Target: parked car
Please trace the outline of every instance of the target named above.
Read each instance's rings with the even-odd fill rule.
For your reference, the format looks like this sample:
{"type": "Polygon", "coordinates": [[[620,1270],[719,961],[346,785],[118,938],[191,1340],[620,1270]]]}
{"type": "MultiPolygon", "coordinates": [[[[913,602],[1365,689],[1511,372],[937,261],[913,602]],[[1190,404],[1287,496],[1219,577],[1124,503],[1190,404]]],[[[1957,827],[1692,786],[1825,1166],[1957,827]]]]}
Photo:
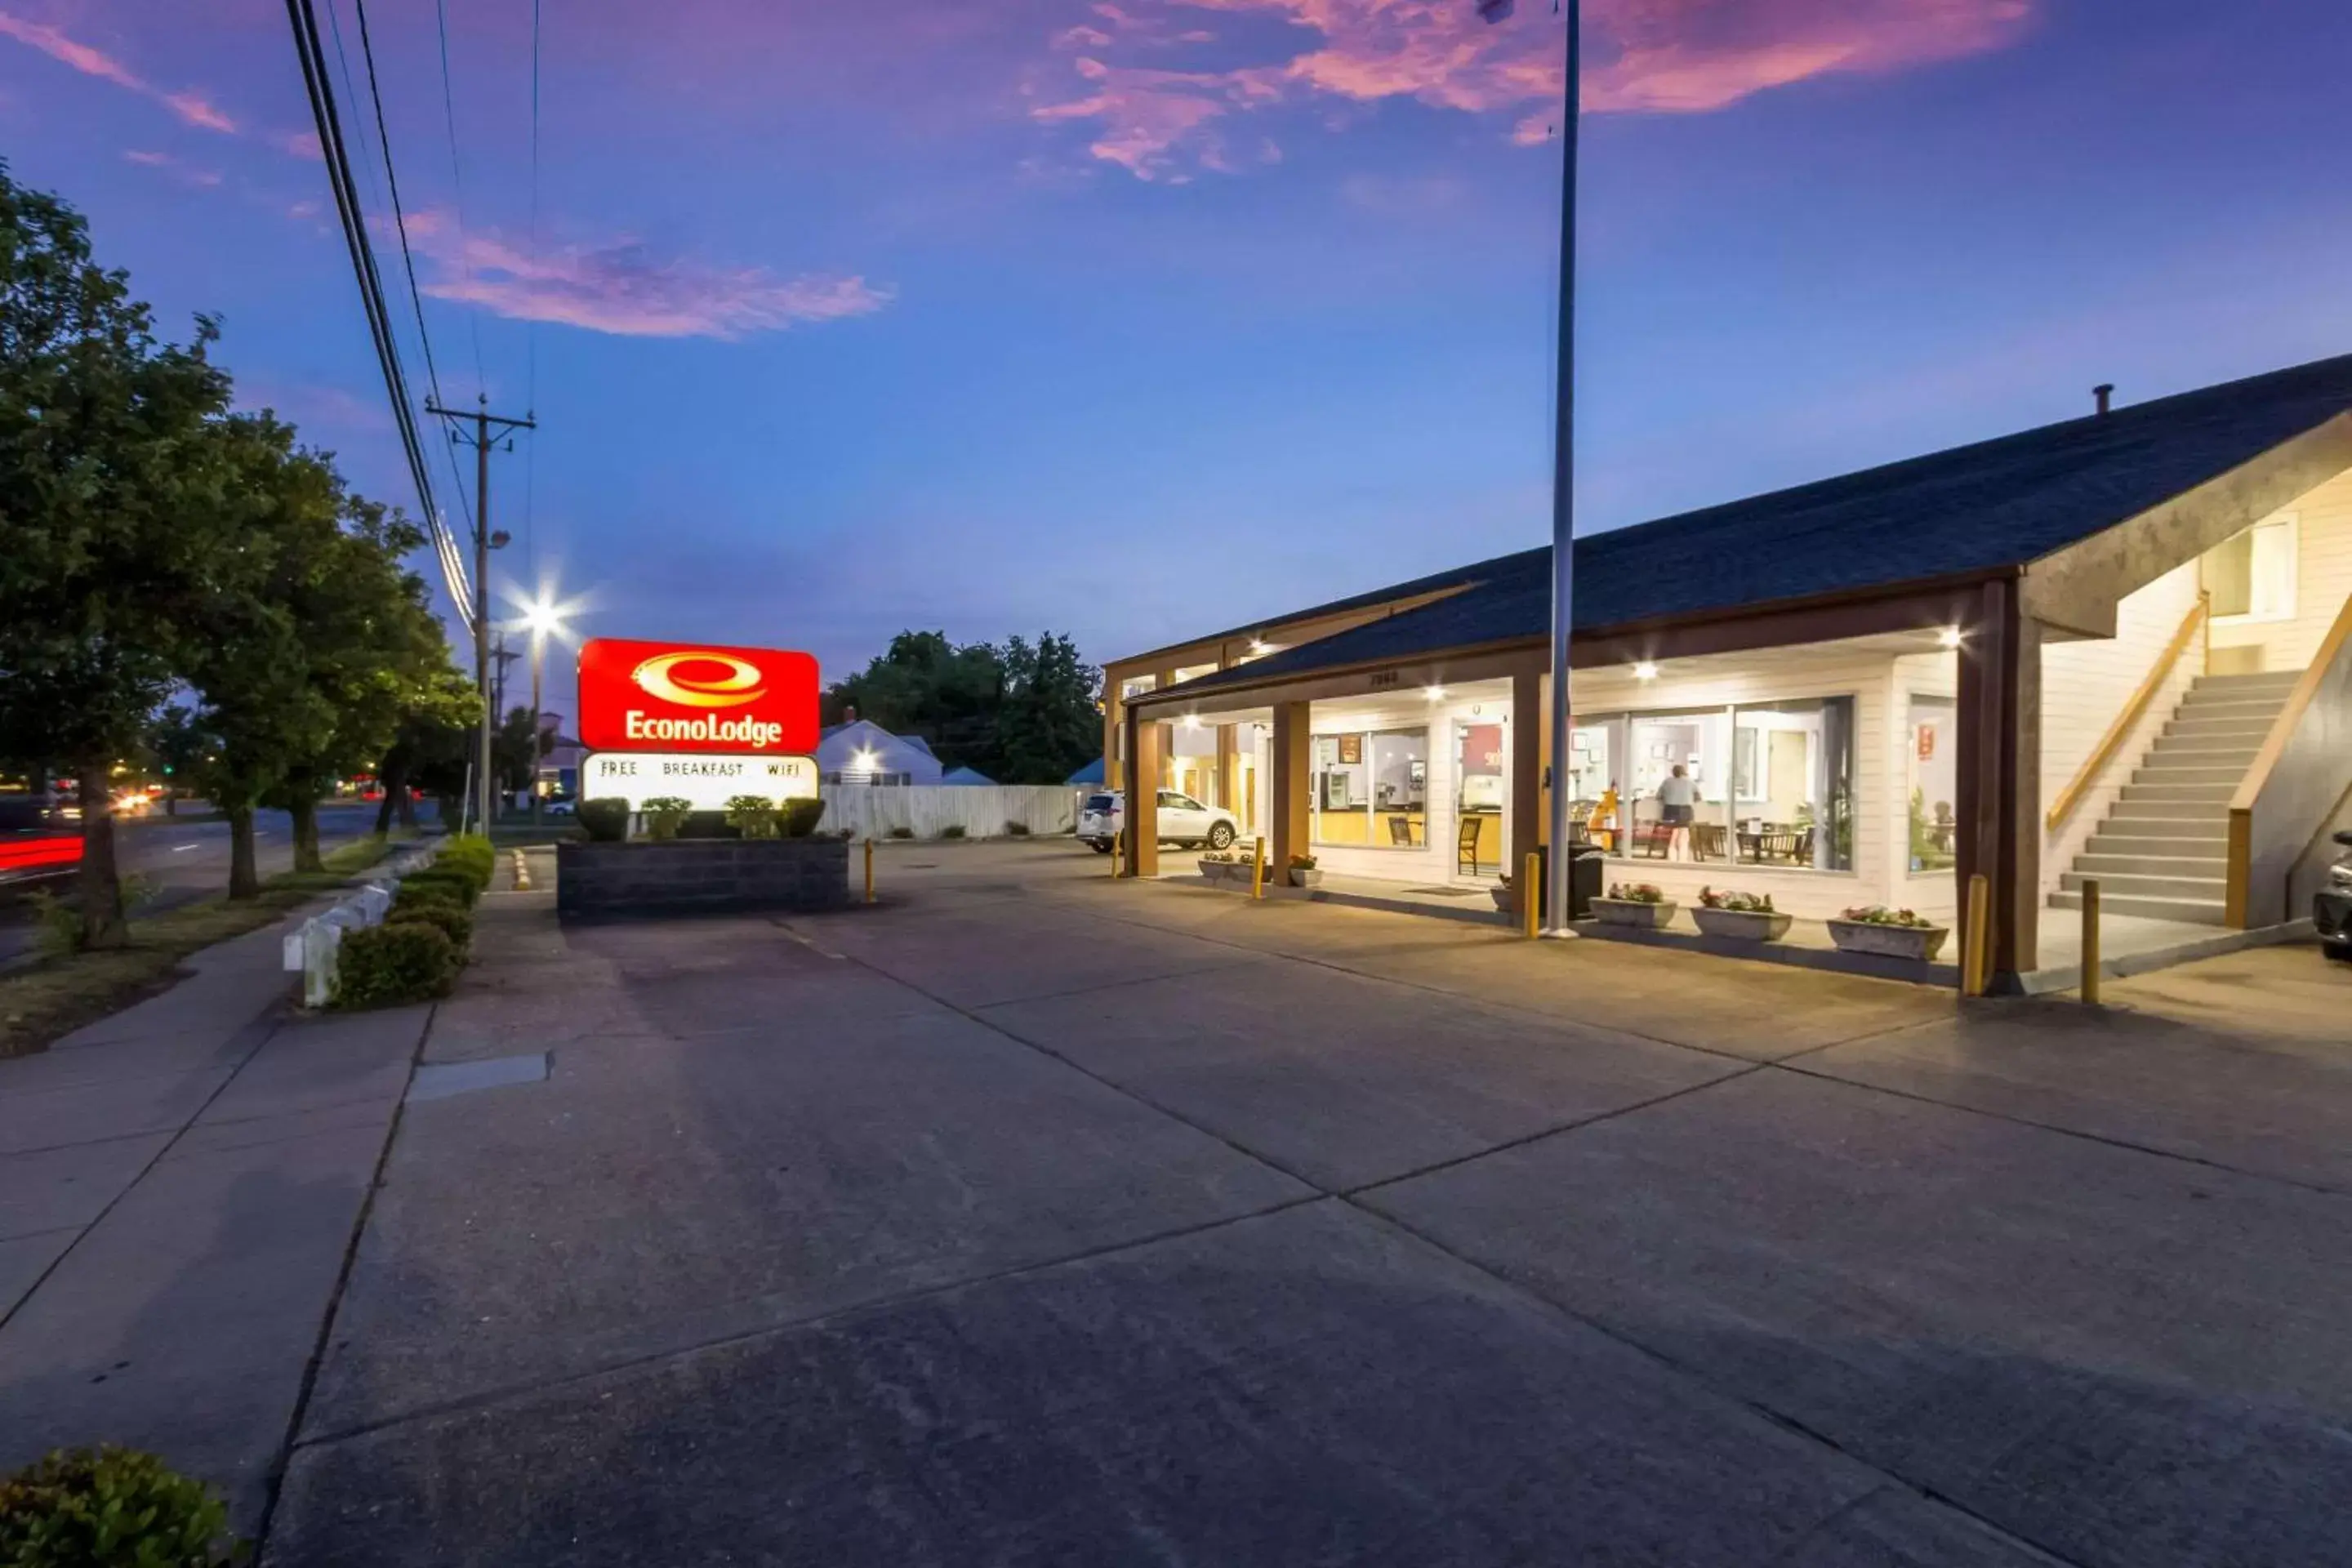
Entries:
{"type": "Polygon", "coordinates": [[[567,795],[551,795],[542,800],[541,807],[542,816],[550,817],[568,817],[575,815],[575,803],[573,797],[567,795]]]}
{"type": "MultiPolygon", "coordinates": [[[[1179,791],[1158,791],[1158,837],[1160,842],[1206,846],[1221,850],[1232,846],[1240,832],[1238,820],[1230,811],[1207,806],[1179,791]]],[[[1076,837],[1100,853],[1109,853],[1124,826],[1123,791],[1108,791],[1092,794],[1082,803],[1076,837]]]]}
{"type": "MultiPolygon", "coordinates": [[[[2352,962],[2352,853],[2348,853],[2331,867],[2328,885],[2314,896],[2314,920],[2326,955],[2338,961],[2352,962]]],[[[2335,835],[2335,842],[2352,850],[2352,832],[2339,832],[2335,835]]]]}

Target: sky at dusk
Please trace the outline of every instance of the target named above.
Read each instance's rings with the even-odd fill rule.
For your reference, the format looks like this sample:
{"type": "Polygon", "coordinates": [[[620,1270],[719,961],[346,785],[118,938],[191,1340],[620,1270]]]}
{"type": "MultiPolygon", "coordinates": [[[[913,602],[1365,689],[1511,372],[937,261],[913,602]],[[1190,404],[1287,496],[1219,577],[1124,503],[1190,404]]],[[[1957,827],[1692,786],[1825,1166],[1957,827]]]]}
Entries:
{"type": "MultiPolygon", "coordinates": [[[[538,202],[531,202],[530,0],[448,0],[452,106],[446,108],[434,0],[373,0],[368,15],[442,392],[541,418],[535,450],[498,458],[494,523],[517,534],[493,582],[546,575],[594,596],[592,633],[807,647],[841,675],[911,626],[970,640],[1066,629],[1097,660],[1547,539],[1562,26],[1543,0],[1493,28],[1448,0],[545,0],[538,202]]],[[[1587,10],[1578,510],[1583,531],[1616,526],[2088,411],[2096,381],[2134,400],[2352,349],[2352,200],[2343,175],[2352,5],[2315,0],[1592,0],[1587,10]]],[[[413,507],[278,0],[0,0],[0,146],[19,179],[70,197],[175,336],[197,310],[218,312],[244,403],[276,406],[371,494],[413,507]]],[[[427,382],[388,225],[377,237],[415,391],[427,382]]],[[[372,117],[352,149],[373,217],[389,218],[372,117]]],[[[331,0],[360,99],[366,100],[352,0],[331,0]]]]}

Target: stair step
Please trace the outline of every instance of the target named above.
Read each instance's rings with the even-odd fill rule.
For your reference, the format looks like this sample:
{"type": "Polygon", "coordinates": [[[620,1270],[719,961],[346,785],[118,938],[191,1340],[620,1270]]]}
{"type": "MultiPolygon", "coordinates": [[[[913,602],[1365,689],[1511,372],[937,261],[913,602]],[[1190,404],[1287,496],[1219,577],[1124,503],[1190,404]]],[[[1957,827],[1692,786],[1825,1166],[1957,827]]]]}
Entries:
{"type": "Polygon", "coordinates": [[[2134,773],[2132,783],[2157,785],[2235,784],[2242,780],[2245,771],[2243,766],[2184,763],[2170,760],[2159,762],[2152,759],[2134,773]]]}
{"type": "Polygon", "coordinates": [[[2185,719],[2211,719],[2225,718],[2273,720],[2285,705],[2285,698],[2250,698],[2226,694],[2210,698],[2188,697],[2176,710],[2177,716],[2185,719]]]}
{"type": "Polygon", "coordinates": [[[2158,741],[2147,750],[2147,767],[2166,769],[2237,769],[2242,774],[2263,752],[2252,736],[2222,745],[2211,745],[2192,736],[2186,741],[2158,741]]]}
{"type": "Polygon", "coordinates": [[[2235,792],[2237,783],[2230,781],[2189,784],[2148,784],[2135,781],[2123,786],[2120,797],[2125,804],[2208,805],[2226,806],[2235,792]]]}
{"type": "MultiPolygon", "coordinates": [[[[2098,876],[2104,897],[2208,900],[2219,900],[2225,896],[2226,876],[2200,877],[2171,877],[2117,874],[2098,876]]],[[[2090,873],[2075,870],[2063,873],[2060,881],[2062,889],[2079,892],[2090,873]]]]}
{"type": "Polygon", "coordinates": [[[2225,878],[2227,863],[2225,853],[2201,857],[2156,851],[2148,854],[2116,851],[2095,842],[2074,861],[2073,872],[2105,878],[2156,877],[2220,881],[2225,878]]]}
{"type": "Polygon", "coordinates": [[[2160,804],[2142,803],[2137,805],[2119,805],[2101,825],[2099,831],[2149,837],[2200,839],[2226,837],[2229,817],[2227,805],[2170,809],[2160,804]]]}
{"type": "MultiPolygon", "coordinates": [[[[2110,895],[2103,888],[2101,904],[2103,915],[2122,915],[2216,926],[2226,925],[2226,904],[2221,900],[2136,897],[2110,895]]],[[[2080,910],[2082,900],[2079,891],[2060,891],[2050,896],[2049,908],[2080,910]]]]}
{"type": "Polygon", "coordinates": [[[2290,689],[2302,679],[2305,670],[2289,669],[2253,672],[2228,675],[2208,675],[2198,678],[2192,684],[2192,691],[2272,689],[2290,689]]]}
{"type": "Polygon", "coordinates": [[[2275,715],[2255,719],[2224,718],[2214,719],[2176,718],[2167,724],[2159,739],[2251,739],[2257,746],[2267,736],[2275,721],[2275,715]]]}
{"type": "Polygon", "coordinates": [[[2227,847],[2226,830],[2219,827],[2209,836],[2191,837],[2170,837],[2155,835],[2111,833],[2103,828],[2088,841],[2083,851],[2083,858],[2147,858],[2200,861],[2226,859],[2227,847]]]}

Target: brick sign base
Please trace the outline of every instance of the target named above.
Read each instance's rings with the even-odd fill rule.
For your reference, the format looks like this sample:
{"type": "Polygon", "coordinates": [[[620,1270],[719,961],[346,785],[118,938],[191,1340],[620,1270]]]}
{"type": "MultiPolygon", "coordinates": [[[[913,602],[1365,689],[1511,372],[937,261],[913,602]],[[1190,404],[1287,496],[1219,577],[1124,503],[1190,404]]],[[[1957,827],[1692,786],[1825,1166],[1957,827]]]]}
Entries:
{"type": "Polygon", "coordinates": [[[804,838],[754,840],[700,839],[625,843],[568,842],[558,846],[557,910],[562,918],[761,910],[821,911],[849,906],[849,846],[845,840],[804,838]]]}

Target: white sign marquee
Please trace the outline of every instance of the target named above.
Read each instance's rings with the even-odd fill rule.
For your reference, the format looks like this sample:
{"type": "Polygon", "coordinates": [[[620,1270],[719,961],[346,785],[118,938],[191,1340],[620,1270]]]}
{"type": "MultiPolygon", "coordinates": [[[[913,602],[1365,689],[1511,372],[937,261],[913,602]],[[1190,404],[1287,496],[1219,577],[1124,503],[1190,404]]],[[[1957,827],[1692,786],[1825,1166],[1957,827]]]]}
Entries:
{"type": "Polygon", "coordinates": [[[775,801],[819,796],[819,777],[814,758],[735,754],[607,752],[592,753],[583,764],[581,799],[625,798],[637,810],[646,799],[667,797],[685,798],[698,810],[722,810],[733,797],[752,794],[775,801]]]}

